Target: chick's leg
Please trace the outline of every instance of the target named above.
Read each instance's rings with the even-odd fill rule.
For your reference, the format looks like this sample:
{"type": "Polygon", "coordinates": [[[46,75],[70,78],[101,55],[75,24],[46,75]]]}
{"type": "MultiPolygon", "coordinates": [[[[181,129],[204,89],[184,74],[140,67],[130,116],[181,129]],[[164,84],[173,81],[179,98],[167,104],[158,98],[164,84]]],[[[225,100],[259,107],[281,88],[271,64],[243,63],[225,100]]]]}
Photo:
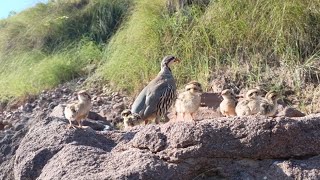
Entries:
{"type": "Polygon", "coordinates": [[[192,123],[193,119],[192,114],[191,113],[187,113],[186,117],[187,121],[191,121],[192,123]]]}
{"type": "Polygon", "coordinates": [[[195,120],[194,115],[194,113],[190,113],[191,116],[191,120],[194,121],[195,120]]]}
{"type": "Polygon", "coordinates": [[[182,120],[185,121],[185,112],[182,112],[182,120]]]}
{"type": "Polygon", "coordinates": [[[80,128],[82,128],[82,118],[79,118],[77,121],[79,125],[77,126],[80,128]]]}
{"type": "Polygon", "coordinates": [[[71,120],[69,120],[69,124],[68,128],[71,129],[71,128],[75,128],[75,126],[73,125],[71,120]]]}
{"type": "Polygon", "coordinates": [[[190,113],[190,121],[194,124],[192,125],[196,125],[196,122],[194,117],[194,113],[190,113]]]}
{"type": "Polygon", "coordinates": [[[181,113],[177,113],[176,116],[176,121],[181,121],[182,120],[182,116],[181,113]]]}

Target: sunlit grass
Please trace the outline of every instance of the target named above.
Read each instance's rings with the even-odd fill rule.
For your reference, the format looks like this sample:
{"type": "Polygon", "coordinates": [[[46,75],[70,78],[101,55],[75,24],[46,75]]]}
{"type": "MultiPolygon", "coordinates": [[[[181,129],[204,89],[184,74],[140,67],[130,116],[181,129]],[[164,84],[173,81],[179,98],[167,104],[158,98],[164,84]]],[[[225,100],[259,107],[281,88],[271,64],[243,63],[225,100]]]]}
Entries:
{"type": "Polygon", "coordinates": [[[136,87],[140,87],[156,74],[159,69],[160,62],[164,53],[161,53],[160,35],[160,31],[158,28],[158,24],[161,19],[161,14],[165,7],[165,1],[161,0],[157,0],[150,3],[146,0],[138,0],[135,4],[132,14],[128,20],[123,26],[121,30],[114,36],[107,47],[104,58],[105,64],[101,67],[99,72],[108,80],[115,84],[115,87],[132,92],[136,87]]]}
{"type": "MultiPolygon", "coordinates": [[[[241,88],[253,87],[261,83],[267,84],[269,89],[278,89],[282,91],[286,88],[298,92],[303,88],[319,84],[320,30],[320,1],[285,0],[281,1],[273,0],[268,1],[254,0],[239,1],[229,0],[202,0],[192,1],[162,0],[149,1],[145,0],[73,0],[39,5],[34,8],[11,17],[5,20],[0,21],[0,61],[3,65],[0,75],[0,97],[15,97],[28,93],[36,93],[46,88],[51,88],[60,83],[79,76],[90,76],[94,81],[96,77],[105,80],[118,90],[124,90],[130,93],[135,94],[159,72],[161,59],[166,55],[173,54],[183,61],[172,69],[180,89],[187,82],[191,80],[197,80],[202,83],[205,89],[210,89],[210,81],[214,79],[226,78],[241,88]],[[94,72],[96,66],[98,70],[94,72]]],[[[304,95],[296,93],[300,98],[304,95]]]]}
{"type": "Polygon", "coordinates": [[[70,80],[76,77],[90,75],[96,67],[100,63],[102,55],[102,48],[108,40],[120,25],[123,18],[130,5],[130,0],[93,0],[89,1],[85,0],[67,0],[65,1],[57,1],[46,4],[39,4],[33,8],[27,10],[0,21],[0,62],[2,66],[0,68],[0,99],[9,99],[37,93],[44,89],[52,88],[63,82],[70,80]]]}
{"type": "Polygon", "coordinates": [[[14,56],[14,58],[10,58],[10,61],[5,64],[1,67],[0,82],[0,99],[7,99],[13,97],[23,96],[26,94],[35,94],[40,92],[44,89],[52,88],[61,83],[77,77],[92,73],[87,71],[85,67],[91,64],[96,64],[101,58],[101,50],[94,42],[88,41],[82,41],[76,46],[71,48],[67,48],[52,55],[47,55],[36,52],[22,53],[18,56],[14,56]]]}
{"type": "MultiPolygon", "coordinates": [[[[175,12],[168,11],[164,1],[159,0],[152,4],[142,0],[137,0],[131,16],[123,27],[114,37],[106,49],[105,64],[101,68],[103,77],[114,83],[117,88],[137,91],[147,82],[156,75],[159,69],[159,61],[165,54],[173,54],[182,59],[182,63],[174,69],[174,74],[179,84],[181,85],[192,79],[196,79],[206,85],[210,76],[216,76],[221,74],[221,70],[229,69],[228,74],[224,75],[238,82],[240,77],[242,87],[247,87],[267,81],[273,86],[278,86],[279,82],[287,82],[281,78],[294,79],[290,86],[299,89],[300,80],[293,77],[297,66],[302,67],[305,61],[315,62],[319,53],[319,40],[320,24],[320,14],[318,9],[320,2],[310,1],[306,2],[300,1],[293,2],[288,0],[282,1],[259,1],[255,0],[249,1],[211,1],[210,5],[198,3],[190,5],[185,4],[183,9],[179,9],[175,12]],[[286,71],[287,77],[279,76],[273,72],[275,68],[279,70],[286,71]]],[[[309,71],[305,68],[303,72],[309,71]]]]}

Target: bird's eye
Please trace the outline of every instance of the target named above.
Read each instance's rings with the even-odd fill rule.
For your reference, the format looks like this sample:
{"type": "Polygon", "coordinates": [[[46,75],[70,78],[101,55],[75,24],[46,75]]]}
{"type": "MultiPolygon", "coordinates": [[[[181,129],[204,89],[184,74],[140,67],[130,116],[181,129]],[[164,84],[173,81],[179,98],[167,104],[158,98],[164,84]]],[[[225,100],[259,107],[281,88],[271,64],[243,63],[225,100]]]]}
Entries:
{"type": "Polygon", "coordinates": [[[192,90],[199,90],[196,88],[187,88],[187,91],[192,90]]]}

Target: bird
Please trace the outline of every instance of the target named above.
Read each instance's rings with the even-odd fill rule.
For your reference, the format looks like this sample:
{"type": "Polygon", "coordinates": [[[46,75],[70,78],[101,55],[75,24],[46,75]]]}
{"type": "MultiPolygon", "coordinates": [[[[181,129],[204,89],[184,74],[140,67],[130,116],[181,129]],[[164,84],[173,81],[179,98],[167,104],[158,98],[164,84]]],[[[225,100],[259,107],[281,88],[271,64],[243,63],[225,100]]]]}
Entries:
{"type": "Polygon", "coordinates": [[[233,117],[236,116],[235,108],[236,106],[237,101],[233,93],[230,89],[226,89],[221,92],[221,96],[223,97],[223,101],[219,104],[220,112],[221,112],[223,116],[229,117],[233,117]]]}
{"type": "Polygon", "coordinates": [[[260,103],[260,110],[259,114],[271,117],[275,115],[277,110],[277,105],[278,107],[277,101],[279,98],[279,94],[274,91],[269,91],[265,96],[264,98],[261,98],[260,103]]]}
{"type": "Polygon", "coordinates": [[[236,109],[235,109],[237,116],[245,116],[258,114],[260,110],[260,95],[259,97],[260,91],[257,89],[252,89],[248,91],[245,96],[245,99],[241,100],[236,106],[236,109]]]}
{"type": "Polygon", "coordinates": [[[126,109],[121,112],[121,116],[123,119],[124,125],[124,129],[129,129],[131,127],[141,124],[142,121],[139,115],[135,114],[132,114],[130,109],[126,109]]]}
{"type": "Polygon", "coordinates": [[[156,124],[159,124],[161,117],[164,117],[168,110],[172,105],[176,98],[176,83],[171,70],[170,67],[180,61],[179,59],[172,55],[168,55],[163,58],[161,62],[161,69],[157,76],[144,87],[135,100],[132,105],[131,110],[132,114],[137,114],[145,121],[145,125],[154,120],[156,124]]]}
{"type": "Polygon", "coordinates": [[[194,113],[198,110],[200,106],[201,100],[202,87],[200,83],[196,81],[192,81],[185,85],[185,91],[179,94],[176,100],[175,105],[176,112],[177,118],[178,121],[183,120],[185,120],[185,115],[189,115],[190,116],[186,119],[193,121],[194,119],[194,113]]]}
{"type": "Polygon", "coordinates": [[[68,119],[70,124],[69,127],[70,128],[75,128],[75,127],[72,123],[72,121],[77,121],[79,126],[77,127],[82,128],[82,120],[83,120],[88,116],[91,106],[91,98],[89,94],[84,90],[82,90],[77,93],[78,98],[78,102],[74,102],[66,105],[64,112],[66,119],[68,119]]]}

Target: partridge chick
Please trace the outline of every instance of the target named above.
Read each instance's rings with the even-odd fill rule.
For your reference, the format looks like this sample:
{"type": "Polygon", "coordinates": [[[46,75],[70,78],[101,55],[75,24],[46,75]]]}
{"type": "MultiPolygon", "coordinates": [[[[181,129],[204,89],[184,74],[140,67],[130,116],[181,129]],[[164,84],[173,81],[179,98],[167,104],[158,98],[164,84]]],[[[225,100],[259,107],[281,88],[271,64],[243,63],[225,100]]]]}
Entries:
{"type": "Polygon", "coordinates": [[[260,109],[260,98],[259,93],[260,93],[258,89],[250,89],[246,94],[245,99],[244,99],[238,103],[235,110],[238,117],[239,116],[243,116],[254,115],[258,113],[259,113],[260,109]]]}
{"type": "Polygon", "coordinates": [[[235,108],[237,100],[235,98],[232,91],[230,89],[226,89],[221,92],[221,96],[223,97],[223,101],[221,102],[219,108],[220,106],[220,112],[221,112],[223,116],[230,117],[236,116],[235,108]]]}
{"type": "Polygon", "coordinates": [[[72,121],[77,121],[79,125],[79,126],[77,127],[82,128],[82,120],[84,120],[88,115],[89,111],[91,107],[91,98],[89,94],[84,90],[82,90],[77,93],[78,97],[78,102],[71,103],[66,106],[64,111],[65,117],[69,120],[70,126],[69,124],[69,128],[74,128],[74,126],[72,123],[72,121]]]}
{"type": "Polygon", "coordinates": [[[177,99],[175,103],[176,112],[177,116],[177,120],[184,120],[185,118],[186,113],[189,117],[186,118],[189,120],[194,120],[194,113],[199,109],[201,101],[201,98],[202,88],[200,83],[196,81],[190,81],[185,87],[185,91],[179,94],[177,99]]]}
{"type": "Polygon", "coordinates": [[[142,122],[143,122],[143,121],[138,114],[132,114],[131,111],[132,110],[126,109],[121,112],[121,115],[123,119],[124,125],[124,129],[129,129],[131,127],[138,125],[142,122]]]}
{"type": "Polygon", "coordinates": [[[271,117],[275,115],[277,110],[277,105],[278,107],[277,101],[279,98],[279,94],[273,91],[269,91],[265,96],[265,98],[261,98],[260,103],[260,112],[259,114],[271,117]]]}

